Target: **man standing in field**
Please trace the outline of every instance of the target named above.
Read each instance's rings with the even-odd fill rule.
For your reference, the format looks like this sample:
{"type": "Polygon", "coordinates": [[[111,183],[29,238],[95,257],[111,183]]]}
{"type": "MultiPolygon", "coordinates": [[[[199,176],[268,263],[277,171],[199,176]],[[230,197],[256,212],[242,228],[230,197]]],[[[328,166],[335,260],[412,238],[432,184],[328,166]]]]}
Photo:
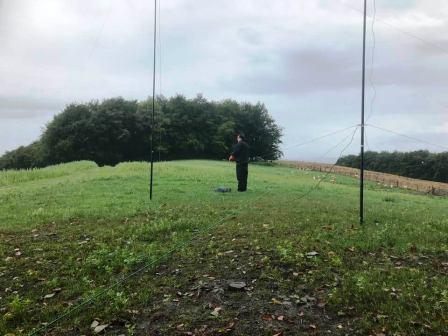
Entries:
{"type": "Polygon", "coordinates": [[[237,137],[237,144],[233,148],[233,150],[229,158],[229,161],[236,161],[236,174],[238,182],[238,192],[245,192],[247,189],[248,167],[249,157],[249,145],[245,141],[244,134],[239,134],[237,137]]]}

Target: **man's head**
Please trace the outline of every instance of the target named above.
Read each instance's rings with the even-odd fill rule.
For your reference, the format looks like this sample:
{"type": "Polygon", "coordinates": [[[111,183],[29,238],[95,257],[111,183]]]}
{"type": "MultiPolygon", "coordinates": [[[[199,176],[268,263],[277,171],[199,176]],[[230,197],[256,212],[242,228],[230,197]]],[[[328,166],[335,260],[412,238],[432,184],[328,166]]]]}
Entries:
{"type": "Polygon", "coordinates": [[[240,142],[245,140],[245,136],[244,135],[240,133],[240,134],[237,135],[237,141],[240,142]]]}

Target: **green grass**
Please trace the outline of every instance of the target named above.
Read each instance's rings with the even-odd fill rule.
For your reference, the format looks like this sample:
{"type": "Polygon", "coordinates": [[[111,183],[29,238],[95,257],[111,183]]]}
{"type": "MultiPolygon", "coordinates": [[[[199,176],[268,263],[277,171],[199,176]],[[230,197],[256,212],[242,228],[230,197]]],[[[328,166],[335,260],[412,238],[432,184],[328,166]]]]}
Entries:
{"type": "Polygon", "coordinates": [[[33,181],[43,179],[47,179],[65,176],[70,175],[76,172],[98,168],[95,162],[88,161],[81,161],[65,164],[56,165],[41,169],[35,169],[13,170],[2,171],[0,174],[0,186],[14,185],[19,183],[33,181]]]}
{"type": "MultiPolygon", "coordinates": [[[[156,261],[173,247],[186,241],[203,230],[207,230],[225,216],[231,217],[210,232],[218,232],[222,242],[217,247],[212,242],[204,244],[212,251],[224,246],[230,250],[236,236],[243,234],[249,245],[264,251],[264,272],[258,276],[279,282],[279,291],[289,292],[303,285],[317,295],[336,319],[353,321],[352,328],[361,335],[379,333],[399,333],[406,335],[447,334],[448,310],[447,262],[448,258],[448,199],[408,193],[402,190],[389,190],[370,182],[366,185],[366,224],[359,228],[357,215],[358,197],[357,180],[337,175],[334,182],[325,181],[305,199],[299,198],[316,184],[319,174],[277,166],[250,166],[249,193],[216,194],[213,189],[221,185],[234,187],[234,167],[227,162],[195,161],[179,161],[155,165],[154,201],[148,199],[148,165],[144,163],[123,163],[113,167],[97,167],[94,163],[82,162],[29,171],[0,172],[0,334],[12,333],[23,335],[60,315],[65,310],[146,264],[156,261]],[[284,276],[285,270],[292,270],[301,275],[292,279],[284,276]],[[315,257],[306,256],[309,251],[319,252],[315,257]]],[[[131,311],[145,309],[165,295],[155,284],[153,270],[133,277],[123,285],[112,288],[98,301],[72,314],[56,325],[53,335],[89,333],[91,321],[96,318],[115,326],[123,333],[131,335],[139,319],[131,311]]],[[[200,246],[192,243],[173,262],[164,260],[170,268],[185,258],[195,261],[200,246]]],[[[213,261],[215,268],[224,267],[226,263],[213,261]]],[[[334,329],[335,333],[347,330],[334,329]]]]}

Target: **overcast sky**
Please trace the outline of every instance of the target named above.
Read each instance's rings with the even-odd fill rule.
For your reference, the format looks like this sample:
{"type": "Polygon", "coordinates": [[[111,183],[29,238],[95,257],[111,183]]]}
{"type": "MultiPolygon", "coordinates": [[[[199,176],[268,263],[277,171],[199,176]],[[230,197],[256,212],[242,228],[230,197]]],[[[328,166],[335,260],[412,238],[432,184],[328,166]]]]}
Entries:
{"type": "MultiPolygon", "coordinates": [[[[215,100],[230,98],[244,101],[265,103],[271,114],[284,129],[283,147],[286,158],[328,161],[338,156],[345,143],[335,146],[345,138],[349,142],[352,129],[309,145],[298,147],[294,145],[333,131],[360,123],[360,97],[362,41],[362,0],[161,0],[161,52],[158,56],[158,93],[169,96],[179,93],[193,98],[198,93],[215,100]]],[[[37,139],[46,123],[68,103],[120,96],[131,99],[144,99],[152,90],[152,60],[153,8],[152,0],[0,0],[0,154],[37,139]]],[[[448,146],[448,0],[376,0],[377,20],[374,26],[376,41],[372,67],[373,34],[371,17],[368,22],[367,67],[367,115],[372,115],[368,123],[448,146]],[[370,82],[374,83],[377,93],[370,114],[373,91],[370,82]]],[[[409,150],[426,148],[437,152],[440,148],[421,144],[377,130],[367,128],[368,150],[409,150]]],[[[359,132],[347,153],[357,153],[359,144],[359,132]]],[[[369,13],[373,14],[373,0],[369,0],[369,13]]]]}

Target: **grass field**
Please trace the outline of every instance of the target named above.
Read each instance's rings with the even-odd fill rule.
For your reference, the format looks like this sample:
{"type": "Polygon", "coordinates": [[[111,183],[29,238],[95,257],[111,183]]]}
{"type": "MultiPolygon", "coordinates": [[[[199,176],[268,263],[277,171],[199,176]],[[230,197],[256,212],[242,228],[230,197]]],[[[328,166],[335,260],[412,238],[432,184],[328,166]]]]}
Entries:
{"type": "Polygon", "coordinates": [[[383,188],[373,183],[366,185],[366,224],[360,228],[357,215],[358,197],[357,180],[342,176],[330,177],[305,198],[301,196],[316,185],[320,174],[276,166],[250,166],[249,192],[221,194],[212,191],[220,185],[234,187],[234,166],[225,162],[197,161],[179,161],[156,164],[154,201],[148,199],[148,165],[144,163],[125,163],[112,167],[98,167],[90,162],[79,162],[32,171],[0,172],[0,335],[29,335],[85,300],[102,293],[97,299],[70,313],[39,335],[89,335],[97,333],[111,335],[213,335],[222,334],[245,335],[448,335],[448,198],[427,196],[383,188]],[[240,290],[228,288],[231,281],[245,282],[240,290]],[[127,276],[127,281],[113,287],[113,283],[127,276]],[[131,276],[133,272],[146,266],[145,271],[131,276]]]}

